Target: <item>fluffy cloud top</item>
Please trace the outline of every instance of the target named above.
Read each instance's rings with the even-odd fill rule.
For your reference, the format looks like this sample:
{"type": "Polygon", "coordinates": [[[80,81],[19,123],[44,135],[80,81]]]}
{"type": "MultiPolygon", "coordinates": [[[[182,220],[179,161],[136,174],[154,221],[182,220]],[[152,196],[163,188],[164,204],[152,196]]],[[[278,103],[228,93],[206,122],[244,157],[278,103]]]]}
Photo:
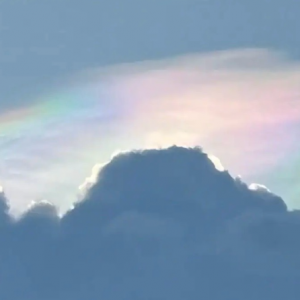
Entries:
{"type": "Polygon", "coordinates": [[[54,208],[45,202],[31,206],[28,212],[17,222],[8,216],[5,196],[1,194],[0,298],[10,300],[27,300],[126,299],[209,299],[216,300],[231,299],[235,300],[299,299],[300,253],[300,214],[296,211],[288,211],[283,200],[264,188],[258,186],[250,188],[239,179],[234,178],[226,171],[218,171],[209,157],[198,148],[171,147],[166,149],[138,151],[119,154],[101,169],[97,176],[93,175],[94,184],[89,185],[84,200],[76,204],[74,208],[61,218],[58,218],[54,208]]]}
{"type": "Polygon", "coordinates": [[[260,181],[284,197],[290,209],[299,207],[299,189],[296,183],[300,162],[298,137],[300,133],[300,65],[298,60],[293,60],[277,52],[266,49],[230,49],[226,51],[200,53],[156,61],[130,63],[113,67],[88,69],[67,81],[61,80],[59,87],[35,98],[24,100],[24,106],[0,113],[0,181],[12,203],[12,209],[16,215],[33,200],[45,199],[60,206],[60,211],[65,211],[76,198],[76,190],[82,179],[83,174],[88,174],[91,167],[95,162],[105,162],[116,149],[126,149],[168,147],[172,145],[189,146],[203,145],[207,151],[220,157],[225,167],[231,170],[232,174],[241,174],[246,182],[260,181]]]}

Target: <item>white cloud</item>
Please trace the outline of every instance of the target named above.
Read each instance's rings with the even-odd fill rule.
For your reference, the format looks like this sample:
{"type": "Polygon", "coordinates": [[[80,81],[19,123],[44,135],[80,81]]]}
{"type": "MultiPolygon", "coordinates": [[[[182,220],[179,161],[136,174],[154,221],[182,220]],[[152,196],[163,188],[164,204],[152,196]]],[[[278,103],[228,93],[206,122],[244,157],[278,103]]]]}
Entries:
{"type": "Polygon", "coordinates": [[[220,160],[220,159],[215,156],[211,154],[209,154],[208,157],[213,163],[217,170],[221,171],[225,171],[225,169],[220,160]]]}
{"type": "Polygon", "coordinates": [[[249,185],[249,189],[251,190],[265,192],[269,193],[270,191],[267,187],[261,184],[253,183],[249,185]]]}

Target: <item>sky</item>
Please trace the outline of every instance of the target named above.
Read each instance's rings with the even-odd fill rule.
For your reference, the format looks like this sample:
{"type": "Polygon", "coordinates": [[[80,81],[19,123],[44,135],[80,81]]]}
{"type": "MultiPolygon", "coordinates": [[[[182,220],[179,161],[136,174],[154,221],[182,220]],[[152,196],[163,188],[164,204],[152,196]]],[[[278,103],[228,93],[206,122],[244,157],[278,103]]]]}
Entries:
{"type": "Polygon", "coordinates": [[[297,61],[271,50],[250,48],[181,56],[173,58],[145,62],[129,63],[125,65],[87,70],[70,78],[24,107],[15,108],[2,113],[1,131],[1,182],[10,201],[14,214],[23,211],[31,201],[47,200],[56,205],[64,212],[83,195],[79,187],[90,173],[93,166],[107,162],[120,151],[133,149],[160,148],[174,145],[201,146],[206,152],[219,158],[222,165],[234,176],[240,176],[248,183],[258,182],[268,186],[273,191],[283,196],[290,208],[299,208],[299,189],[297,178],[300,160],[297,140],[300,130],[300,104],[299,99],[300,65],[297,61]]]}
{"type": "Polygon", "coordinates": [[[30,202],[45,199],[58,205],[65,211],[80,195],[79,186],[95,165],[107,162],[114,153],[132,148],[160,147],[172,144],[199,145],[216,156],[235,175],[241,175],[247,182],[260,181],[283,196],[291,208],[298,208],[297,173],[299,161],[296,139],[299,129],[299,37],[295,29],[300,22],[297,15],[300,4],[296,1],[217,1],[168,0],[162,1],[124,1],[120,3],[113,1],[68,1],[2,0],[0,4],[0,83],[1,145],[0,182],[8,195],[15,213],[23,211],[30,202]],[[250,153],[250,162],[243,159],[243,151],[250,153]],[[272,175],[275,168],[280,175],[272,175]]]}
{"type": "Polygon", "coordinates": [[[300,2],[296,0],[126,0],[122,1],[108,0],[0,0],[0,298],[9,300],[154,299],[267,300],[299,300],[300,158],[300,37],[297,30],[300,26],[300,2]]]}

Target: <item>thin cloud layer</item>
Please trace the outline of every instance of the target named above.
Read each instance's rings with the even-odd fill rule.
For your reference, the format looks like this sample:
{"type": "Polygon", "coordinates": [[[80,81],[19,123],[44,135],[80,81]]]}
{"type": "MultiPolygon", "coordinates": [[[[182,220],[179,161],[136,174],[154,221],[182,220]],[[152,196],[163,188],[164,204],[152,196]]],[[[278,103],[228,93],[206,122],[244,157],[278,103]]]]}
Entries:
{"type": "Polygon", "coordinates": [[[299,208],[299,192],[296,176],[300,166],[298,138],[300,119],[300,67],[298,61],[294,61],[277,52],[261,49],[240,49],[192,55],[163,60],[121,65],[104,69],[88,70],[63,83],[54,91],[36,99],[36,104],[0,115],[0,179],[10,200],[14,211],[22,211],[30,202],[45,199],[58,205],[63,212],[77,199],[77,188],[94,164],[108,161],[116,149],[154,148],[165,147],[173,145],[190,146],[203,145],[208,152],[220,157],[224,167],[236,175],[240,174],[246,182],[259,181],[284,197],[290,208],[299,208]]]}
{"type": "Polygon", "coordinates": [[[264,188],[258,186],[250,188],[238,178],[234,178],[226,171],[218,171],[209,157],[198,148],[171,147],[166,149],[127,152],[116,156],[100,170],[93,184],[88,188],[84,200],[76,204],[72,210],[59,219],[53,207],[45,202],[34,206],[18,221],[9,220],[6,213],[7,206],[2,194],[1,222],[0,275],[1,280],[0,297],[9,300],[21,299],[25,300],[46,299],[71,300],[82,299],[174,299],[251,300],[280,299],[295,300],[299,298],[300,258],[300,241],[298,233],[300,228],[300,214],[296,211],[288,211],[283,200],[264,188]]]}
{"type": "Polygon", "coordinates": [[[199,56],[193,56],[166,61],[159,64],[151,63],[142,65],[134,72],[129,67],[124,69],[124,75],[117,77],[116,84],[120,94],[124,96],[131,105],[133,112],[131,128],[141,134],[147,133],[145,144],[152,146],[167,146],[180,143],[205,145],[208,150],[220,157],[226,166],[233,168],[235,172],[241,172],[246,175],[272,168],[284,157],[289,155],[296,139],[300,117],[299,85],[300,81],[299,63],[290,61],[279,54],[262,50],[250,49],[215,53],[199,56]],[[247,161],[241,157],[245,153],[249,154],[247,161]],[[225,148],[226,153],[221,151],[225,148]]]}

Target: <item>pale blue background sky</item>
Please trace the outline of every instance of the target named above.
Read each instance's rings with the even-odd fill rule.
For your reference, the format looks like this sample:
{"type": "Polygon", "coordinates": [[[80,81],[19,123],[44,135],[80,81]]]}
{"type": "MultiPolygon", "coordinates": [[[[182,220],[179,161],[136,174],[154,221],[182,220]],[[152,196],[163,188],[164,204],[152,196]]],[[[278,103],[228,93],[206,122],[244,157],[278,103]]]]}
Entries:
{"type": "Polygon", "coordinates": [[[10,103],[21,103],[31,93],[46,86],[64,76],[89,67],[96,67],[123,62],[165,57],[192,52],[199,52],[240,47],[266,47],[284,51],[292,56],[299,57],[300,36],[298,30],[300,26],[299,14],[300,2],[296,0],[256,0],[252,1],[242,0],[211,0],[207,1],[197,0],[127,0],[123,1],[107,0],[1,0],[0,5],[0,89],[1,93],[0,104],[2,109],[10,103]]]}
{"type": "MultiPolygon", "coordinates": [[[[300,219],[298,211],[288,212],[282,199],[259,186],[251,190],[239,180],[234,180],[225,172],[217,172],[212,163],[201,151],[174,147],[167,150],[125,154],[115,158],[103,168],[100,178],[81,202],[58,222],[55,208],[46,203],[34,206],[16,223],[12,223],[7,214],[6,196],[0,192],[0,300],[80,300],[85,299],[176,300],[223,299],[242,300],[292,300],[299,299],[300,257],[300,219]]],[[[282,51],[293,58],[285,62],[266,53],[265,59],[273,58],[280,71],[290,70],[299,57],[300,0],[67,0],[0,0],[0,114],[14,106],[26,105],[43,89],[51,89],[51,85],[88,68],[94,69],[107,65],[170,57],[179,54],[206,52],[239,48],[260,47],[282,51]]],[[[66,134],[60,140],[60,124],[47,134],[33,122],[33,133],[37,129],[37,135],[10,134],[0,142],[0,162],[8,161],[4,166],[0,163],[0,171],[11,171],[13,180],[15,175],[19,183],[12,185],[21,196],[27,187],[38,191],[49,185],[58,202],[65,201],[54,184],[67,182],[77,173],[74,163],[83,163],[94,157],[77,145],[92,133],[79,123],[70,130],[78,143],[71,144],[66,134]],[[67,165],[60,160],[56,163],[55,154],[60,148],[67,159],[67,165]],[[80,152],[73,161],[72,153],[80,152]],[[73,147],[69,153],[64,146],[73,147]]],[[[277,174],[294,174],[297,189],[298,173],[276,169],[277,174]]],[[[108,142],[102,130],[98,142],[105,148],[108,142]]],[[[279,90],[285,97],[291,85],[282,85],[285,89],[279,90]]],[[[298,82],[297,69],[291,78],[291,83],[298,82]]],[[[286,134],[276,131],[280,140],[286,134]]],[[[244,159],[249,164],[249,150],[244,159]]],[[[292,155],[299,153],[295,145],[292,155]]],[[[284,183],[292,180],[284,175],[284,183]]],[[[82,171],[82,179],[88,175],[82,171]]]]}

